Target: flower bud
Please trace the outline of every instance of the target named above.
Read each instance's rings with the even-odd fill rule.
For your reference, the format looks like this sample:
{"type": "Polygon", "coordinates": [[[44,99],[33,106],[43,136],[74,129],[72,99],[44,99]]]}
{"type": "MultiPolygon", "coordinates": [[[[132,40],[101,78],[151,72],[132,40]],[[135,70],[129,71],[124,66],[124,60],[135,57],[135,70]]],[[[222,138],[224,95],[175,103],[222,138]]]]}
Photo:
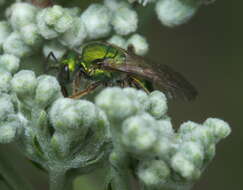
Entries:
{"type": "Polygon", "coordinates": [[[35,22],[36,15],[37,11],[37,8],[34,6],[28,3],[16,3],[12,5],[11,9],[11,13],[10,22],[13,28],[17,30],[19,30],[23,27],[30,24],[35,22]]]}
{"type": "Polygon", "coordinates": [[[75,23],[73,23],[73,19],[71,15],[70,15],[65,11],[62,16],[57,22],[56,24],[55,22],[55,30],[60,33],[63,33],[70,29],[75,23]]]}
{"type": "Polygon", "coordinates": [[[230,130],[229,124],[224,121],[220,119],[214,118],[208,118],[204,123],[204,125],[208,126],[212,132],[215,138],[216,143],[217,142],[223,138],[226,138],[231,132],[231,128],[230,130]]]}
{"type": "Polygon", "coordinates": [[[47,9],[42,9],[44,10],[39,11],[36,17],[37,24],[38,30],[38,31],[43,37],[43,38],[47,39],[51,39],[55,38],[59,35],[57,31],[56,31],[45,22],[46,15],[47,11],[47,9]]]}
{"type": "Polygon", "coordinates": [[[179,130],[181,139],[184,141],[192,141],[200,143],[202,143],[203,146],[209,146],[212,142],[213,144],[214,140],[212,132],[206,127],[202,125],[196,124],[198,123],[190,122],[190,121],[182,124],[179,130]]]}
{"type": "Polygon", "coordinates": [[[5,93],[9,92],[9,91],[11,87],[10,83],[12,78],[11,74],[7,71],[1,68],[0,69],[0,93],[5,92],[5,93]]]}
{"type": "Polygon", "coordinates": [[[118,35],[113,35],[107,42],[115,45],[124,49],[126,49],[126,40],[122,37],[118,35]]]}
{"type": "Polygon", "coordinates": [[[59,19],[63,16],[64,10],[61,6],[57,5],[52,6],[54,7],[50,7],[46,9],[45,18],[44,17],[45,22],[49,25],[55,25],[59,19]]]}
{"type": "Polygon", "coordinates": [[[43,39],[41,35],[39,34],[38,30],[37,25],[33,24],[30,24],[25,26],[20,29],[20,35],[21,35],[24,42],[26,44],[30,46],[34,46],[38,47],[43,41],[43,39]]]}
{"type": "Polygon", "coordinates": [[[143,161],[139,164],[138,173],[139,178],[146,186],[151,187],[157,187],[166,183],[170,175],[170,169],[168,165],[162,160],[146,160],[144,161],[143,161]]]}
{"type": "Polygon", "coordinates": [[[197,128],[201,126],[200,125],[196,123],[191,121],[187,121],[187,122],[182,123],[179,129],[179,133],[181,134],[185,134],[190,133],[197,128]]]}
{"type": "Polygon", "coordinates": [[[38,105],[44,108],[50,105],[56,99],[61,96],[61,92],[60,91],[61,89],[59,84],[55,77],[44,75],[37,77],[38,83],[36,89],[36,93],[35,100],[38,105]]]}
{"type": "Polygon", "coordinates": [[[1,122],[7,119],[7,118],[10,114],[14,114],[14,107],[12,103],[11,98],[8,94],[1,93],[0,96],[0,108],[1,106],[0,113],[0,120],[1,122]]]}
{"type": "Polygon", "coordinates": [[[64,34],[60,36],[59,40],[61,44],[69,47],[70,48],[77,47],[81,45],[87,36],[87,32],[85,26],[83,22],[80,18],[74,18],[73,24],[71,28],[64,33],[64,34]]]}
{"type": "Polygon", "coordinates": [[[13,74],[19,69],[20,61],[21,60],[17,57],[13,55],[9,54],[4,54],[0,56],[0,68],[2,68],[9,72],[11,72],[13,74]]]}
{"type": "Polygon", "coordinates": [[[156,10],[159,20],[165,25],[170,27],[174,27],[185,23],[192,18],[198,9],[200,4],[201,3],[197,0],[190,0],[184,1],[186,0],[158,0],[157,4],[156,5],[156,10]]]}
{"type": "Polygon", "coordinates": [[[131,36],[126,43],[126,46],[132,45],[134,49],[135,52],[134,53],[141,56],[145,55],[148,51],[149,50],[149,46],[147,40],[142,36],[138,34],[135,34],[131,36]]]}
{"type": "Polygon", "coordinates": [[[196,167],[200,168],[202,166],[204,158],[204,153],[202,145],[200,143],[190,142],[185,142],[180,146],[179,151],[183,154],[185,158],[192,162],[196,167]]]}
{"type": "Polygon", "coordinates": [[[124,120],[125,119],[130,116],[131,116],[139,111],[141,107],[138,101],[126,95],[122,89],[117,87],[113,88],[107,88],[105,89],[97,96],[95,101],[98,106],[105,111],[105,112],[111,120],[120,121],[124,120]]]}
{"type": "Polygon", "coordinates": [[[158,130],[160,133],[162,135],[170,137],[170,136],[174,135],[174,131],[171,121],[169,117],[165,117],[167,118],[164,118],[158,121],[158,130]]]}
{"type": "Polygon", "coordinates": [[[138,90],[134,88],[128,87],[126,88],[124,88],[123,91],[128,97],[137,101],[141,104],[142,107],[144,103],[146,100],[147,102],[148,96],[143,90],[138,90]]]}
{"type": "Polygon", "coordinates": [[[152,91],[154,92],[150,93],[148,99],[146,103],[146,109],[151,115],[157,119],[159,119],[166,114],[166,113],[168,109],[167,105],[167,101],[166,97],[162,92],[158,91],[152,91]]]}
{"type": "Polygon", "coordinates": [[[28,96],[32,97],[35,95],[35,91],[37,84],[37,80],[34,72],[32,71],[26,70],[22,70],[15,74],[11,82],[12,88],[15,93],[19,96],[23,97],[24,98],[28,96]]]}
{"type": "Polygon", "coordinates": [[[194,180],[199,178],[201,173],[200,172],[193,164],[193,163],[186,159],[182,153],[178,153],[174,155],[171,160],[171,165],[174,170],[180,174],[178,175],[180,175],[187,180],[194,180]]]}
{"type": "Polygon", "coordinates": [[[97,120],[97,115],[98,113],[96,107],[91,103],[87,101],[83,100],[75,100],[67,98],[60,98],[54,102],[50,110],[50,116],[51,122],[54,128],[58,131],[62,133],[72,130],[80,130],[86,133],[87,129],[93,125],[97,120]]]}
{"type": "Polygon", "coordinates": [[[124,121],[122,125],[122,142],[129,152],[134,153],[140,154],[144,155],[146,152],[150,153],[149,149],[150,150],[156,142],[157,140],[157,136],[156,125],[157,123],[155,119],[154,121],[154,118],[147,114],[144,114],[132,117],[131,117],[124,121]]]}
{"type": "Polygon", "coordinates": [[[17,126],[16,123],[10,122],[8,123],[3,124],[5,125],[0,126],[0,143],[4,143],[3,144],[12,142],[15,139],[16,135],[17,126]]]}
{"type": "Polygon", "coordinates": [[[3,49],[5,53],[12,54],[18,57],[22,57],[27,56],[31,54],[33,50],[28,46],[26,45],[22,39],[22,38],[19,32],[12,32],[5,41],[3,45],[3,49]]]}
{"type": "Polygon", "coordinates": [[[99,4],[92,4],[85,10],[81,16],[81,18],[86,28],[90,39],[95,39],[107,36],[111,29],[110,24],[111,14],[108,8],[103,5],[99,4]]]}
{"type": "Polygon", "coordinates": [[[131,33],[136,31],[138,23],[138,18],[137,13],[133,10],[127,7],[123,7],[118,9],[114,12],[114,15],[112,19],[112,24],[117,34],[122,35],[127,35],[131,33]]]}
{"type": "Polygon", "coordinates": [[[160,158],[167,161],[170,160],[171,155],[175,153],[176,151],[174,144],[173,138],[171,138],[164,136],[160,136],[157,141],[155,145],[153,147],[153,152],[160,158]]]}

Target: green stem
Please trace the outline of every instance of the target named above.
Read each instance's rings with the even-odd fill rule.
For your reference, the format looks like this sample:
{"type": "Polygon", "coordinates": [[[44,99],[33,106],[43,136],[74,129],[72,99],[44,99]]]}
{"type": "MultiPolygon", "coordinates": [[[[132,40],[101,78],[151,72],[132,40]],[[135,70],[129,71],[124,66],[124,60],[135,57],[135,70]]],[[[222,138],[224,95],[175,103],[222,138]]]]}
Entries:
{"type": "Polygon", "coordinates": [[[112,181],[112,189],[115,190],[129,190],[131,189],[129,181],[130,181],[129,177],[130,175],[128,171],[129,170],[123,169],[118,169],[118,170],[114,168],[112,168],[111,171],[113,180],[112,181]]]}
{"type": "MultiPolygon", "coordinates": [[[[116,125],[119,125],[118,123],[114,122],[112,122],[111,132],[113,137],[113,145],[114,149],[112,154],[111,152],[110,160],[111,166],[112,186],[112,189],[115,190],[131,190],[131,186],[130,179],[131,176],[129,166],[129,159],[126,153],[121,145],[120,140],[119,131],[116,130],[116,125]]],[[[117,127],[119,128],[121,126],[117,127]]]]}
{"type": "Polygon", "coordinates": [[[64,190],[65,185],[66,181],[66,172],[64,171],[60,171],[52,170],[54,171],[50,171],[49,176],[49,186],[50,188],[48,189],[53,190],[64,190]]]}
{"type": "Polygon", "coordinates": [[[32,190],[32,188],[30,184],[26,182],[20,174],[16,171],[6,155],[1,154],[0,159],[0,175],[13,190],[32,190]]]}

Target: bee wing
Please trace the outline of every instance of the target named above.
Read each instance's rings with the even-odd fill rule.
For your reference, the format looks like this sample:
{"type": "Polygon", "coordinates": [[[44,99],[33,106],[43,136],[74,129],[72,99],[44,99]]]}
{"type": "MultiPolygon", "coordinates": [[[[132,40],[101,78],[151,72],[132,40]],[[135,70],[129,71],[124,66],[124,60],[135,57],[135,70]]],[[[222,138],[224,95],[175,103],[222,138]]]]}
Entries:
{"type": "Polygon", "coordinates": [[[181,74],[173,70],[169,67],[166,65],[161,65],[153,74],[156,76],[154,77],[153,78],[153,85],[158,89],[163,91],[164,88],[166,95],[173,98],[180,97],[184,99],[189,101],[195,99],[198,93],[197,91],[192,84],[185,79],[181,74]]]}
{"type": "Polygon", "coordinates": [[[140,77],[146,80],[151,81],[155,89],[161,90],[163,92],[170,98],[175,98],[179,97],[189,101],[195,99],[198,93],[191,83],[188,82],[183,76],[166,65],[157,65],[151,64],[151,65],[145,62],[141,57],[137,56],[133,56],[127,55],[127,58],[126,63],[122,64],[116,64],[111,61],[113,60],[105,60],[104,63],[104,68],[112,70],[128,73],[132,75],[140,77]]]}

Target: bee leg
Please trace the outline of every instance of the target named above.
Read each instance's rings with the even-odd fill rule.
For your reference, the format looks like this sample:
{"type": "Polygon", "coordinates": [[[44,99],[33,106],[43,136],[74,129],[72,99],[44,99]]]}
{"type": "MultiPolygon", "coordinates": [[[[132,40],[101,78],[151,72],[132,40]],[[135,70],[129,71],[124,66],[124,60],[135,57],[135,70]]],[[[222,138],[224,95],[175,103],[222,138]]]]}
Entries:
{"type": "Polygon", "coordinates": [[[142,89],[143,90],[148,94],[151,93],[149,91],[140,80],[134,77],[130,77],[128,78],[132,81],[130,82],[135,85],[138,89],[142,89]]]}
{"type": "Polygon", "coordinates": [[[63,85],[61,85],[61,90],[64,97],[68,97],[68,92],[65,86],[63,85]]]}
{"type": "Polygon", "coordinates": [[[50,66],[48,63],[51,57],[52,58],[53,58],[56,63],[58,63],[58,61],[53,52],[51,51],[48,55],[45,60],[44,68],[44,72],[47,73],[49,71],[54,69],[57,70],[59,69],[59,65],[54,65],[50,66]]]}
{"type": "Polygon", "coordinates": [[[122,80],[117,80],[116,83],[118,86],[122,87],[122,80]]]}
{"type": "Polygon", "coordinates": [[[74,94],[70,96],[69,97],[69,98],[78,99],[85,95],[86,95],[93,91],[99,86],[102,84],[100,82],[96,82],[90,85],[85,89],[74,94]]]}
{"type": "Polygon", "coordinates": [[[127,79],[128,86],[138,89],[140,89],[140,86],[136,83],[130,78],[127,79]]]}
{"type": "Polygon", "coordinates": [[[128,80],[123,80],[122,82],[122,86],[123,88],[128,87],[130,87],[131,86],[128,80]]]}
{"type": "Polygon", "coordinates": [[[108,87],[109,85],[109,83],[108,82],[104,82],[102,83],[104,87],[108,87]]]}
{"type": "Polygon", "coordinates": [[[116,82],[118,86],[122,87],[123,89],[125,86],[125,80],[117,80],[116,82]]]}
{"type": "Polygon", "coordinates": [[[72,94],[75,94],[79,91],[81,83],[80,84],[82,74],[79,72],[77,73],[76,74],[72,83],[72,94]]]}

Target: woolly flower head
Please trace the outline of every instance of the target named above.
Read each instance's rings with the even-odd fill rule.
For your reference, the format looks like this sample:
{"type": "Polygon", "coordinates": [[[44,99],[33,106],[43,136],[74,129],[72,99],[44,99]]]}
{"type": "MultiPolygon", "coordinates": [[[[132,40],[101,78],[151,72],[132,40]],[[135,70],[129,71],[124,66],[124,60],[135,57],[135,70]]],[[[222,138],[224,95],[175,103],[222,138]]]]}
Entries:
{"type": "Polygon", "coordinates": [[[108,8],[101,4],[91,4],[84,12],[81,17],[82,20],[87,30],[89,38],[92,39],[96,39],[98,38],[107,36],[111,29],[110,24],[111,17],[111,13],[108,8]]]}
{"type": "Polygon", "coordinates": [[[185,23],[190,19],[193,17],[193,16],[197,11],[200,5],[200,1],[198,0],[190,0],[186,1],[178,0],[158,0],[158,2],[156,4],[156,10],[159,20],[165,25],[171,27],[177,26],[185,23]]]}
{"type": "MultiPolygon", "coordinates": [[[[131,157],[140,160],[137,170],[138,179],[146,186],[153,187],[176,188],[190,186],[198,180],[205,168],[215,155],[215,145],[222,139],[229,135],[231,130],[228,124],[220,119],[212,118],[207,119],[202,125],[194,122],[186,122],[181,125],[178,132],[174,131],[170,119],[167,115],[167,100],[164,94],[158,91],[154,91],[148,95],[142,91],[129,88],[121,89],[117,88],[107,88],[100,93],[96,98],[95,102],[106,114],[111,124],[111,133],[116,136],[116,143],[119,143],[123,151],[127,152],[131,157]],[[180,178],[175,178],[174,175],[181,176],[180,178]]],[[[114,153],[110,158],[111,162],[115,162],[117,158],[114,153]]]]}

